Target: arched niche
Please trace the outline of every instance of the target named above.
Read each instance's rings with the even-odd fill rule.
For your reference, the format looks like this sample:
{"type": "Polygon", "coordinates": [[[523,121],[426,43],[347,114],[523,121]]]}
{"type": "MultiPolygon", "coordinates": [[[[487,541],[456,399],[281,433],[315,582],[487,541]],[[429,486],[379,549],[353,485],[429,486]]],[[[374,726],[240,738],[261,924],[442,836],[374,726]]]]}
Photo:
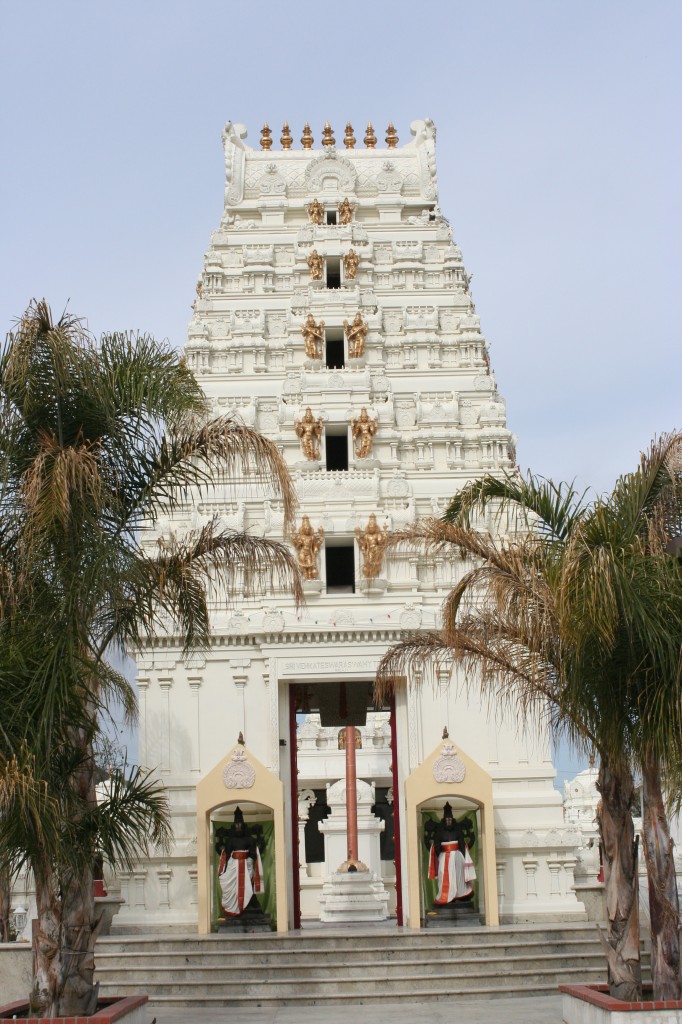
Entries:
{"type": "Polygon", "coordinates": [[[196,789],[197,805],[197,891],[199,916],[198,930],[201,935],[211,932],[211,896],[213,881],[211,874],[211,816],[220,808],[245,802],[258,805],[271,811],[273,816],[275,849],[274,853],[277,931],[287,932],[288,928],[287,889],[285,853],[284,812],[284,787],[280,780],[240,744],[236,744],[198,784],[196,789]]]}
{"type": "Polygon", "coordinates": [[[499,926],[492,791],[492,780],[487,772],[449,739],[444,739],[407,779],[405,784],[408,896],[408,927],[417,928],[421,926],[419,845],[421,841],[420,809],[431,801],[458,798],[476,806],[480,815],[480,864],[483,869],[483,887],[486,925],[495,927],[499,926]]]}

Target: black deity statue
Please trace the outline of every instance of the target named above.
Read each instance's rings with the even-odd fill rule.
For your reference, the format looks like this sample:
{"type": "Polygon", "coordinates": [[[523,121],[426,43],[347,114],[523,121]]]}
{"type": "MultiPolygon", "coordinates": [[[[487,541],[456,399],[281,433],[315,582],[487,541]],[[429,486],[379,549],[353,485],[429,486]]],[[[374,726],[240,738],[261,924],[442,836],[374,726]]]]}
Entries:
{"type": "Polygon", "coordinates": [[[256,894],[264,892],[263,869],[260,854],[266,848],[262,826],[258,824],[246,825],[241,809],[236,807],[233,824],[229,827],[222,826],[216,829],[215,849],[219,856],[218,879],[221,891],[221,907],[227,922],[237,920],[248,914],[263,915],[256,894]]]}

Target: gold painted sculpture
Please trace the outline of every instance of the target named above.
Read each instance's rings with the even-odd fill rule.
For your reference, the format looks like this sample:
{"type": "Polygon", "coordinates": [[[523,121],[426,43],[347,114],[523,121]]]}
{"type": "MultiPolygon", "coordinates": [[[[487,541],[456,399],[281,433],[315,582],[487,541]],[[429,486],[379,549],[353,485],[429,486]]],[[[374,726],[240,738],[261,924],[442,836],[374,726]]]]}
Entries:
{"type": "Polygon", "coordinates": [[[307,211],[310,219],[310,222],[316,225],[322,225],[324,220],[324,208],[320,202],[315,198],[307,207],[307,211]]]}
{"type": "Polygon", "coordinates": [[[352,218],[352,214],[355,208],[350,202],[347,196],[337,207],[339,218],[339,225],[347,225],[351,223],[352,218]]]}
{"type": "Polygon", "coordinates": [[[344,320],[344,327],[348,343],[348,352],[350,358],[359,358],[364,355],[368,326],[363,320],[359,311],[354,318],[351,325],[348,320],[344,320]]]}
{"type": "Polygon", "coordinates": [[[343,258],[343,262],[345,277],[348,280],[355,280],[359,265],[360,259],[357,253],[351,248],[347,254],[343,258]]]}
{"type": "Polygon", "coordinates": [[[266,122],[261,130],[261,137],[260,141],[261,149],[268,151],[272,146],[271,130],[266,122]]]}
{"type": "Polygon", "coordinates": [[[280,142],[283,150],[290,150],[292,147],[293,138],[287,121],[285,122],[282,129],[282,134],[280,138],[280,142]]]}
{"type": "Polygon", "coordinates": [[[303,515],[301,525],[298,531],[292,533],[291,539],[297,554],[298,565],[305,580],[315,580],[319,578],[317,560],[317,556],[322,546],[324,535],[324,531],[320,526],[316,534],[307,515],[303,515]]]}
{"type": "Polygon", "coordinates": [[[362,459],[366,458],[371,454],[373,445],[373,438],[377,431],[378,425],[377,421],[370,418],[366,408],[363,405],[359,418],[351,418],[351,426],[352,434],[355,446],[355,452],[356,458],[362,459]]]}
{"type": "Polygon", "coordinates": [[[312,149],[313,145],[313,138],[309,123],[307,121],[304,127],[302,136],[301,141],[303,149],[306,150],[312,149]]]}
{"type": "Polygon", "coordinates": [[[369,579],[377,577],[381,569],[387,540],[387,528],[380,529],[377,522],[376,516],[373,512],[369,518],[367,525],[363,531],[357,526],[355,532],[360,550],[363,556],[363,563],[362,570],[364,578],[369,579]]]}
{"type": "Polygon", "coordinates": [[[323,347],[325,322],[323,319],[319,323],[316,323],[312,314],[308,314],[306,321],[301,329],[301,333],[304,338],[305,352],[307,357],[311,359],[321,359],[323,347]]]}
{"type": "Polygon", "coordinates": [[[310,407],[307,407],[304,417],[300,420],[295,421],[295,431],[297,436],[300,440],[302,449],[305,456],[308,460],[318,460],[320,457],[320,439],[323,428],[323,421],[321,417],[316,420],[313,415],[310,407]]]}
{"type": "Polygon", "coordinates": [[[318,253],[316,249],[314,249],[307,258],[307,263],[311,273],[312,280],[322,280],[324,265],[324,261],[318,253]]]}
{"type": "Polygon", "coordinates": [[[350,121],[348,121],[346,127],[344,137],[344,144],[347,149],[353,149],[356,143],[356,140],[353,133],[353,129],[351,125],[350,121]]]}

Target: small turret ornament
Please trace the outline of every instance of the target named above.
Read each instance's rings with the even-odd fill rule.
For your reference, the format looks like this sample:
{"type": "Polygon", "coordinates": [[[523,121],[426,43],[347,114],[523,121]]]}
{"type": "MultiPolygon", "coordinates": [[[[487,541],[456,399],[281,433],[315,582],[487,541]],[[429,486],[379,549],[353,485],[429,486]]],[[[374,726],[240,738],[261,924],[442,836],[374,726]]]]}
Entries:
{"type": "Polygon", "coordinates": [[[326,147],[330,147],[335,145],[335,139],[333,135],[333,130],[330,125],[329,121],[326,121],[323,129],[322,138],[322,145],[326,147]]]}
{"type": "Polygon", "coordinates": [[[313,138],[309,123],[307,121],[304,127],[302,136],[301,141],[302,146],[304,150],[308,150],[312,149],[313,145],[313,138]]]}
{"type": "Polygon", "coordinates": [[[396,148],[398,144],[399,140],[396,130],[392,122],[389,122],[386,135],[386,143],[389,148],[396,148]]]}
{"type": "Polygon", "coordinates": [[[377,139],[371,122],[368,122],[367,129],[364,139],[364,143],[367,149],[373,149],[376,147],[377,139]]]}
{"type": "Polygon", "coordinates": [[[293,138],[287,121],[285,122],[282,129],[282,134],[280,138],[280,142],[283,150],[290,150],[292,147],[293,138]]]}
{"type": "Polygon", "coordinates": [[[271,139],[272,132],[266,121],[261,131],[261,137],[260,141],[261,149],[268,151],[271,149],[272,145],[272,137],[271,139]]]}
{"type": "Polygon", "coordinates": [[[353,133],[353,129],[349,120],[346,125],[344,137],[344,144],[347,149],[353,149],[357,141],[353,133]]]}

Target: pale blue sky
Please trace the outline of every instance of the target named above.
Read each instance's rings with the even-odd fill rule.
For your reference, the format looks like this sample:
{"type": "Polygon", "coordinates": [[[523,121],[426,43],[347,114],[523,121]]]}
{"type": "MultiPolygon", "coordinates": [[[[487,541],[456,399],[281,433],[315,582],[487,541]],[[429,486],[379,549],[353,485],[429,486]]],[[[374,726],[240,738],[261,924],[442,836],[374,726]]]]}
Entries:
{"type": "Polygon", "coordinates": [[[306,119],[317,137],[326,118],[339,133],[350,118],[358,136],[370,118],[381,137],[390,119],[406,141],[411,120],[429,115],[437,123],[440,202],[461,245],[500,390],[507,399],[509,427],[519,435],[519,461],[541,473],[607,489],[618,472],[631,468],[654,433],[680,426],[682,248],[680,101],[682,94],[682,3],[621,0],[429,2],[231,2],[0,0],[0,197],[0,329],[4,332],[33,295],[86,316],[92,329],[144,329],[182,346],[203,253],[220,218],[223,193],[222,125],[229,119],[246,123],[252,145],[265,119],[277,131],[287,118],[297,141],[306,119]]]}

